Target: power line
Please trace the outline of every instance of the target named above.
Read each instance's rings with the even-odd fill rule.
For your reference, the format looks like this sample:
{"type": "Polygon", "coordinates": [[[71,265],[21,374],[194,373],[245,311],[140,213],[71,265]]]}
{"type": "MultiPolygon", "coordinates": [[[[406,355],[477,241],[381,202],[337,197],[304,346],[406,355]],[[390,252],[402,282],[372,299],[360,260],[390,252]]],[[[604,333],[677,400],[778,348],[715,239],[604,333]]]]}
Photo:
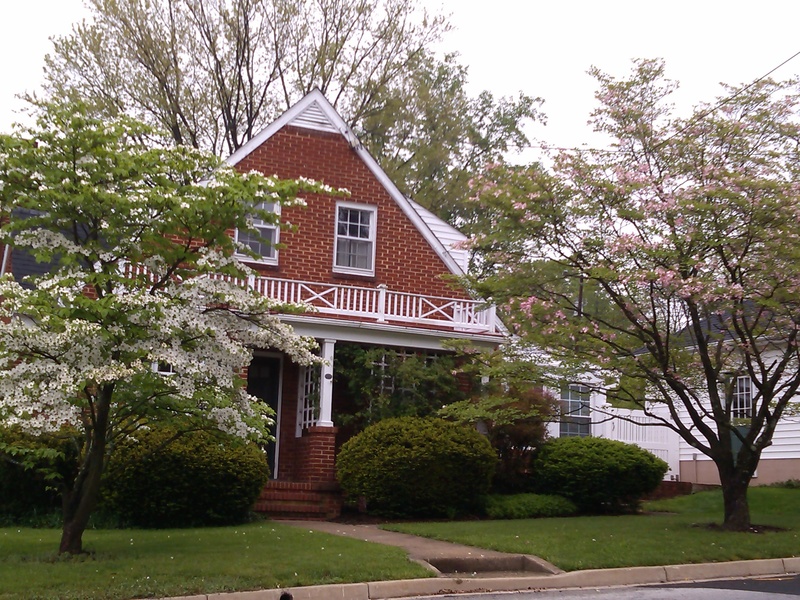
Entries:
{"type": "Polygon", "coordinates": [[[746,86],[741,88],[726,98],[723,99],[714,106],[706,111],[701,113],[693,118],[682,128],[658,144],[656,148],[660,147],[695,124],[722,107],[749,89],[753,87],[768,77],[773,73],[795,58],[800,55],[800,50],[769,71],[746,86]]]}
{"type": "MultiPolygon", "coordinates": [[[[746,91],[759,83],[800,55],[800,50],[786,59],[763,75],[757,78],[747,85],[737,90],[732,94],[722,99],[715,105],[692,118],[685,126],[657,144],[656,148],[662,146],[687,129],[716,111],[746,91]]],[[[587,152],[591,152],[613,154],[629,153],[629,150],[568,147],[553,146],[546,144],[529,144],[525,149],[539,148],[543,150],[560,151],[587,152]]]]}

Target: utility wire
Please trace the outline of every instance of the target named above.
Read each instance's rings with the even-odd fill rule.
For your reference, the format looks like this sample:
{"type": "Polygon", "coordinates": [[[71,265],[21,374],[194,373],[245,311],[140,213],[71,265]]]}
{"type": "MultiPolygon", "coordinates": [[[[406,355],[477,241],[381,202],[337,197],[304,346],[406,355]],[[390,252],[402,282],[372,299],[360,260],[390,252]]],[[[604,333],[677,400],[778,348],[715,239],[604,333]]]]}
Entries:
{"type": "MultiPolygon", "coordinates": [[[[787,64],[799,56],[800,56],[800,50],[763,75],[754,80],[747,85],[737,90],[732,94],[720,100],[717,104],[695,116],[683,127],[658,144],[656,148],[660,147],[698,122],[705,118],[743,93],[768,77],[773,73],[787,64]]],[[[530,144],[525,148],[539,148],[545,150],[608,153],[606,154],[629,153],[629,150],[611,149],[585,148],[552,146],[545,144],[530,144]]]]}
{"type": "Polygon", "coordinates": [[[658,148],[662,146],[681,133],[706,117],[719,109],[749,89],[753,87],[768,77],[773,73],[800,55],[800,50],[793,55],[769,71],[746,86],[739,89],[729,96],[723,99],[714,106],[691,119],[685,126],[655,146],[658,148]]]}

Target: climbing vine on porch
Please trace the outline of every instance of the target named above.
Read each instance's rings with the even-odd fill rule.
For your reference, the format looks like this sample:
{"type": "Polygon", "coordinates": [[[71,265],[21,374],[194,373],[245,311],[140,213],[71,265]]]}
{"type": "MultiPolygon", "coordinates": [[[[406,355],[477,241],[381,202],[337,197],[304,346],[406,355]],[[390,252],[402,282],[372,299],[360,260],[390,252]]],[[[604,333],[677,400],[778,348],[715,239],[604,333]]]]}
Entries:
{"type": "Polygon", "coordinates": [[[369,347],[352,344],[337,345],[335,368],[337,388],[346,390],[346,400],[334,404],[337,409],[335,421],[357,432],[369,425],[390,417],[409,416],[428,416],[434,414],[444,406],[464,399],[471,382],[460,374],[454,355],[428,353],[395,348],[369,347]]]}

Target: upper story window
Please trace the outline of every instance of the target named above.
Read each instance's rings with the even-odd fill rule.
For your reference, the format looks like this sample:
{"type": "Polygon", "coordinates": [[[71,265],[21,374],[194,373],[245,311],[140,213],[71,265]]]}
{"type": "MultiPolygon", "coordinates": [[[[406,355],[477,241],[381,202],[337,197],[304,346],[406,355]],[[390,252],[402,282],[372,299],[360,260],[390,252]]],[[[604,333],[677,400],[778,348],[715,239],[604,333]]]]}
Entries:
{"type": "Polygon", "coordinates": [[[334,267],[334,271],[344,273],[364,275],[374,275],[376,228],[377,208],[373,207],[350,203],[337,203],[334,267]]]}
{"type": "Polygon", "coordinates": [[[161,362],[154,363],[154,369],[159,375],[170,376],[174,375],[175,371],[173,365],[167,362],[163,362],[159,361],[161,362]]]}
{"type": "MultiPolygon", "coordinates": [[[[279,241],[279,229],[277,224],[268,222],[258,218],[253,218],[253,232],[236,231],[235,237],[236,241],[249,247],[259,258],[247,258],[265,264],[278,264],[278,253],[276,247],[279,241]]],[[[280,204],[265,201],[258,204],[257,209],[280,214],[280,204]]]]}
{"type": "Polygon", "coordinates": [[[735,419],[746,419],[752,417],[752,399],[753,395],[752,390],[752,382],[750,376],[739,376],[734,383],[732,398],[731,417],[735,419]]]}
{"type": "Polygon", "coordinates": [[[562,387],[560,404],[561,410],[560,437],[572,436],[587,437],[591,435],[590,409],[590,392],[588,387],[580,384],[569,384],[562,387]]]}

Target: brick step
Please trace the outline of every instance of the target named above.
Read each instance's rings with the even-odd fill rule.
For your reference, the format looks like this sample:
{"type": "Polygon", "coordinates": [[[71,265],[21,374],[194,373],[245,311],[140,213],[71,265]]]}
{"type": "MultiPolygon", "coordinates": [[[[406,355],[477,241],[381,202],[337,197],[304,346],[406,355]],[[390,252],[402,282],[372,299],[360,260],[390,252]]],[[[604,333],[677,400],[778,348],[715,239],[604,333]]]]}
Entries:
{"type": "Polygon", "coordinates": [[[335,483],[308,483],[277,481],[270,481],[264,488],[254,506],[254,510],[265,514],[276,519],[295,519],[324,520],[336,518],[341,512],[341,498],[338,487],[335,483]]]}

